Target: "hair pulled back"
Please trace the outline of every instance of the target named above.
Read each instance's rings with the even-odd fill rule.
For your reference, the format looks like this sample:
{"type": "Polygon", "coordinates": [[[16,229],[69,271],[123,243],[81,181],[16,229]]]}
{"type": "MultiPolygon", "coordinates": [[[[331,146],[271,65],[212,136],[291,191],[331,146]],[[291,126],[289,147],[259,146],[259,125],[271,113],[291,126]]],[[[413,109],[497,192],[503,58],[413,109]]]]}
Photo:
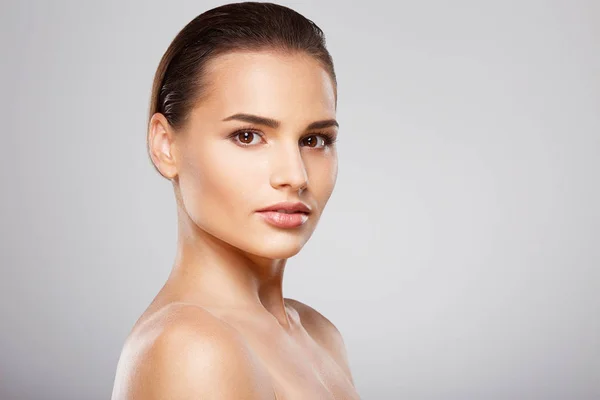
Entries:
{"type": "Polygon", "coordinates": [[[148,119],[155,113],[162,113],[174,129],[181,127],[190,111],[205,91],[207,84],[202,78],[208,61],[221,54],[233,51],[249,51],[270,50],[288,52],[303,52],[317,59],[329,74],[335,89],[337,85],[332,58],[327,49],[323,32],[315,23],[290,8],[270,3],[254,2],[241,2],[216,7],[201,14],[188,23],[175,37],[161,59],[154,77],[148,119]]]}

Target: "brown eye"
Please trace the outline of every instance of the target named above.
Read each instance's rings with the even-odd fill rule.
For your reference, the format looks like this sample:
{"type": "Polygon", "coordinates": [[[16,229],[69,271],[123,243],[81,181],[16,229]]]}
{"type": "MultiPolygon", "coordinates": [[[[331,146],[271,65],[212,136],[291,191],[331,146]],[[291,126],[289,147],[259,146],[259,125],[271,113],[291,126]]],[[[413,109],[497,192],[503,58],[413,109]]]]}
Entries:
{"type": "Polygon", "coordinates": [[[240,144],[245,146],[250,145],[256,144],[254,139],[258,139],[260,142],[260,136],[254,132],[250,131],[241,131],[235,135],[235,137],[240,144]]]}
{"type": "Polygon", "coordinates": [[[324,142],[318,147],[322,147],[325,143],[324,139],[321,136],[317,135],[312,135],[302,139],[302,145],[305,146],[314,148],[319,146],[319,138],[321,142],[324,142]]]}

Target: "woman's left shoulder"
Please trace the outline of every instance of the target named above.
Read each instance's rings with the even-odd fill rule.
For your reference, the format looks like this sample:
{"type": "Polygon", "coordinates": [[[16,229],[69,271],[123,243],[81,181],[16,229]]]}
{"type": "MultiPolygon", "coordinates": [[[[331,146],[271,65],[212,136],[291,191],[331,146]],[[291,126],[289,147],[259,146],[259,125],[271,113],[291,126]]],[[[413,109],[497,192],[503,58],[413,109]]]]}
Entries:
{"type": "Polygon", "coordinates": [[[352,380],[350,372],[346,347],[341,333],[337,327],[326,317],[314,308],[294,299],[285,298],[284,301],[286,305],[296,311],[298,315],[302,325],[313,339],[331,355],[334,359],[346,372],[352,380]]]}
{"type": "Polygon", "coordinates": [[[340,338],[341,334],[335,325],[331,321],[318,311],[312,307],[295,299],[285,298],[284,300],[286,305],[296,312],[301,321],[303,326],[307,329],[309,329],[320,336],[324,335],[328,337],[333,335],[335,337],[340,338]]]}

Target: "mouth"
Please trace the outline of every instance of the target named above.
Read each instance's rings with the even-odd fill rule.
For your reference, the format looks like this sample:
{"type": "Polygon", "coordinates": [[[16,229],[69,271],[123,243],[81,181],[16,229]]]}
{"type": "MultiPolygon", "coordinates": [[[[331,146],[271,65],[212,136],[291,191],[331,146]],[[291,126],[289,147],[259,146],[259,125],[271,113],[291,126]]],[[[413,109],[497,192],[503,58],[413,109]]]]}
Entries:
{"type": "Polygon", "coordinates": [[[279,210],[266,210],[261,212],[274,212],[288,214],[294,214],[298,213],[305,214],[309,215],[308,214],[307,212],[295,211],[293,211],[281,209],[279,210]]]}
{"type": "Polygon", "coordinates": [[[304,212],[283,212],[268,210],[270,211],[261,211],[257,213],[262,216],[265,221],[270,224],[279,228],[295,228],[299,227],[307,222],[309,218],[309,214],[304,212]]]}
{"type": "Polygon", "coordinates": [[[271,225],[281,228],[296,228],[304,224],[308,221],[311,210],[308,206],[301,202],[293,203],[286,202],[288,203],[279,203],[257,211],[258,214],[262,216],[264,220],[271,225]]]}
{"type": "Polygon", "coordinates": [[[299,213],[309,214],[311,211],[310,207],[305,204],[301,202],[283,202],[275,204],[267,207],[257,211],[259,212],[275,212],[282,213],[286,214],[299,213]]]}

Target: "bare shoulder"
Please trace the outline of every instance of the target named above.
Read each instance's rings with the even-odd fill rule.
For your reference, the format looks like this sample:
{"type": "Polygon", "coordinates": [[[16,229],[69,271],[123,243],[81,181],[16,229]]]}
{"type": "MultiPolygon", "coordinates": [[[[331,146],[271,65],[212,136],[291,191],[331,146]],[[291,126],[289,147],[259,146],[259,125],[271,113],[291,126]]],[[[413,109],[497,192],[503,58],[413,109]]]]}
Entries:
{"type": "Polygon", "coordinates": [[[341,344],[343,344],[343,340],[341,334],[337,328],[329,319],[313,308],[297,300],[286,298],[285,303],[297,312],[300,318],[302,324],[312,337],[321,344],[325,344],[327,348],[332,348],[333,351],[341,344]]]}
{"type": "Polygon", "coordinates": [[[302,324],[312,338],[328,352],[346,373],[351,382],[353,381],[349,365],[346,346],[341,333],[338,329],[329,319],[313,308],[297,300],[286,298],[284,303],[295,310],[298,314],[302,324]]]}
{"type": "Polygon", "coordinates": [[[189,399],[193,398],[212,399],[229,399],[274,400],[275,396],[268,374],[237,331],[226,323],[201,307],[183,304],[170,304],[156,312],[144,321],[132,332],[125,345],[118,364],[112,400],[145,399],[189,399]]]}

